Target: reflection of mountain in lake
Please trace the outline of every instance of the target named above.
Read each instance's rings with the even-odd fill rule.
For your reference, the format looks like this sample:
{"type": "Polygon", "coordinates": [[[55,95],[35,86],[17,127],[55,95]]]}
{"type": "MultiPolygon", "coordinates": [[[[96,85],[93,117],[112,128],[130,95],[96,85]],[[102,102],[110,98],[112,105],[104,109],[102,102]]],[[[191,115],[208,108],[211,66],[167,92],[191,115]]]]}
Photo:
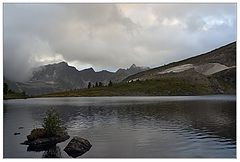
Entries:
{"type": "MultiPolygon", "coordinates": [[[[123,97],[69,98],[50,98],[5,101],[4,106],[4,157],[42,157],[43,152],[38,153],[34,152],[27,152],[25,146],[19,146],[22,141],[26,140],[26,137],[33,128],[41,125],[44,114],[48,108],[53,107],[58,111],[71,137],[78,136],[88,139],[94,147],[88,152],[80,157],[169,157],[173,158],[186,157],[236,157],[236,101],[234,96],[203,96],[196,97],[137,97],[133,98],[129,97],[123,97]],[[20,126],[24,127],[17,139],[13,134],[20,126]]],[[[69,141],[57,144],[62,151],[69,141]]],[[[69,157],[63,150],[61,153],[62,157],[69,157]]]]}
{"type": "MultiPolygon", "coordinates": [[[[236,109],[225,109],[229,106],[232,107],[236,107],[236,104],[232,102],[219,102],[210,101],[206,102],[202,101],[189,101],[185,102],[181,101],[179,102],[168,102],[151,104],[133,105],[121,105],[116,106],[112,105],[104,106],[84,106],[80,107],[63,105],[56,107],[58,111],[62,116],[63,120],[68,128],[73,129],[77,129],[81,130],[83,126],[86,128],[95,126],[97,124],[110,124],[117,121],[119,123],[125,122],[129,123],[129,127],[134,127],[140,125],[147,125],[153,123],[163,129],[170,131],[181,131],[177,133],[189,132],[188,131],[199,133],[205,133],[210,134],[217,135],[224,138],[230,138],[234,140],[236,139],[236,131],[235,127],[236,119],[235,121],[236,109]]],[[[34,111],[32,115],[38,120],[40,119],[38,115],[45,111],[44,109],[39,109],[34,111]],[[36,114],[35,111],[40,111],[36,114]]]]}

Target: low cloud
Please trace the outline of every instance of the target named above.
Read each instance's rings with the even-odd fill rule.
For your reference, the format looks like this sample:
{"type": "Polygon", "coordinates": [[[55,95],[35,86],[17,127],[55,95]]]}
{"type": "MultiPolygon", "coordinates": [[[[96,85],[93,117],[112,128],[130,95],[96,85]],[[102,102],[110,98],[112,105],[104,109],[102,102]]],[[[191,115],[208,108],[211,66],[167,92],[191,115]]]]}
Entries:
{"type": "Polygon", "coordinates": [[[3,54],[4,76],[12,80],[19,81],[23,81],[30,77],[32,68],[45,64],[57,62],[64,60],[77,67],[79,70],[91,66],[97,70],[105,69],[113,71],[119,68],[125,68],[134,63],[138,65],[153,67],[202,53],[225,44],[232,42],[236,40],[236,4],[4,4],[3,8],[4,20],[3,28],[4,32],[3,39],[3,54]]]}

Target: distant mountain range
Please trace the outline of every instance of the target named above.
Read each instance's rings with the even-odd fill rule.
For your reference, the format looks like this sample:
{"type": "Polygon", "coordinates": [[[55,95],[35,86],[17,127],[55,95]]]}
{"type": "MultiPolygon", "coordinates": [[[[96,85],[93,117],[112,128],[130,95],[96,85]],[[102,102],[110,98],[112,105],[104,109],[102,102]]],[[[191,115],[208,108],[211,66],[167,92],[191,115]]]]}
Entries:
{"type": "Polygon", "coordinates": [[[18,92],[25,91],[27,94],[34,95],[53,93],[45,96],[100,96],[123,95],[193,95],[216,94],[236,94],[236,42],[234,42],[203,54],[180,61],[171,63],[167,65],[161,66],[151,69],[147,67],[139,67],[133,64],[129,69],[120,69],[115,72],[104,71],[96,72],[91,68],[80,71],[64,62],[42,66],[35,69],[33,73],[32,77],[29,81],[22,83],[15,83],[5,79],[4,82],[7,82],[10,88],[18,92]],[[108,84],[110,80],[115,83],[119,83],[111,87],[107,87],[79,90],[87,87],[89,82],[93,84],[100,82],[104,85],[108,84]],[[70,92],[63,92],[68,90],[70,92]]]}
{"type": "Polygon", "coordinates": [[[42,66],[35,68],[30,79],[26,82],[12,82],[5,77],[4,82],[8,83],[9,87],[13,90],[17,92],[21,92],[23,91],[30,95],[36,95],[61,91],[66,91],[66,90],[86,88],[89,82],[93,85],[100,81],[103,85],[107,85],[110,80],[114,83],[120,82],[127,77],[134,74],[151,69],[148,67],[139,67],[134,64],[129,68],[125,69],[120,69],[115,72],[110,72],[106,70],[98,71],[100,72],[95,72],[93,68],[90,68],[79,71],[74,67],[69,65],[65,62],[58,63],[52,64],[42,66]]]}
{"type": "Polygon", "coordinates": [[[236,42],[234,42],[219,48],[203,54],[190,58],[180,61],[171,63],[167,65],[162,66],[152,69],[137,73],[126,78],[122,82],[109,87],[97,87],[88,89],[84,89],[72,91],[55,93],[39,96],[40,97],[44,97],[89,96],[172,96],[179,95],[177,96],[188,95],[203,95],[226,94],[236,94],[236,42]]]}

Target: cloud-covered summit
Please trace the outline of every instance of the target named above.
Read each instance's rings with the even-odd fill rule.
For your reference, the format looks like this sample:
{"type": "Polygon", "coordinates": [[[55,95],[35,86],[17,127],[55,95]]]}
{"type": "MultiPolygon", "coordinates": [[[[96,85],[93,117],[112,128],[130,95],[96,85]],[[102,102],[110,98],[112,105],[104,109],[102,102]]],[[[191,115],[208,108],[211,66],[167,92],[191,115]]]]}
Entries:
{"type": "Polygon", "coordinates": [[[97,70],[105,69],[114,71],[120,68],[125,68],[134,63],[141,66],[149,66],[153,67],[202,53],[225,44],[232,42],[236,40],[236,4],[9,4],[5,3],[3,7],[3,55],[4,75],[10,79],[21,81],[25,80],[29,75],[32,68],[40,65],[62,61],[66,61],[71,65],[75,66],[79,69],[91,67],[97,70]]]}

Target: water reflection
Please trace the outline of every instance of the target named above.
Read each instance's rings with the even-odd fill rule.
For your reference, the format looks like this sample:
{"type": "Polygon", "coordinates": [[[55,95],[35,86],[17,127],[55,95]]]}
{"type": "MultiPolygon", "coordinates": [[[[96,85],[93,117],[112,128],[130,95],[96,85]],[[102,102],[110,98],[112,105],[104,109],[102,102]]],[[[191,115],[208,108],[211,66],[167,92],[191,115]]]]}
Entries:
{"type": "MultiPolygon", "coordinates": [[[[28,103],[4,104],[4,157],[16,157],[35,157],[37,154],[26,154],[24,149],[16,147],[19,140],[11,136],[19,126],[24,126],[26,133],[21,131],[21,135],[28,134],[32,128],[32,123],[36,123],[36,126],[39,126],[46,110],[51,107],[55,107],[61,116],[70,135],[83,137],[90,140],[94,147],[81,157],[183,157],[236,157],[236,101],[214,97],[216,99],[200,100],[194,99],[163,101],[162,98],[159,102],[155,97],[153,102],[147,99],[148,102],[142,101],[140,102],[127,100],[127,103],[110,98],[106,99],[98,98],[96,102],[93,98],[89,99],[78,98],[68,99],[64,102],[57,100],[57,105],[55,100],[45,99],[40,100],[28,103]],[[12,148],[16,148],[13,154],[12,148]]],[[[60,149],[63,149],[69,141],[58,144],[60,149]]],[[[69,157],[64,152],[60,150],[61,157],[69,157]]],[[[23,137],[19,136],[17,138],[21,139],[23,137]]]]}
{"type": "MultiPolygon", "coordinates": [[[[230,109],[225,107],[235,107],[235,103],[211,103],[187,102],[177,102],[173,103],[156,104],[138,105],[127,105],[119,107],[114,106],[98,107],[81,107],[75,108],[71,113],[71,107],[68,112],[70,116],[65,116],[65,120],[68,128],[73,129],[79,130],[84,128],[87,129],[91,127],[103,124],[108,124],[127,123],[130,127],[135,128],[139,126],[148,126],[155,127],[159,126],[164,129],[168,131],[194,131],[195,133],[202,132],[213,134],[220,136],[223,138],[229,138],[235,141],[236,139],[236,109],[230,109]]],[[[65,112],[61,112],[63,109],[59,109],[60,112],[65,114],[65,112]]]]}
{"type": "Polygon", "coordinates": [[[55,146],[48,148],[48,150],[44,151],[43,155],[41,156],[44,158],[61,158],[62,156],[61,155],[61,151],[60,147],[55,145],[55,146]]]}

